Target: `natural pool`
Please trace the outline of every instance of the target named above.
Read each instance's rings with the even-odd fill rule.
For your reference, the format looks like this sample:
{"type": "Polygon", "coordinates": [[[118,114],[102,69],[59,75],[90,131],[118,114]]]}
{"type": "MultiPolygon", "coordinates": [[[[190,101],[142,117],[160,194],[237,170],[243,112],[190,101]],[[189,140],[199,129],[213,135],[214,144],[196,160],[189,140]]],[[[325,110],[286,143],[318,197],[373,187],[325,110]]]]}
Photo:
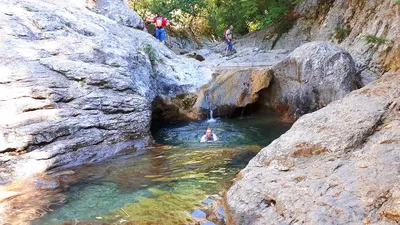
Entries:
{"type": "Polygon", "coordinates": [[[183,122],[162,126],[153,131],[153,136],[157,144],[156,147],[135,154],[122,156],[100,164],[80,166],[72,169],[80,179],[66,191],[67,201],[64,205],[53,208],[53,212],[38,220],[34,221],[35,225],[46,225],[59,224],[69,221],[75,223],[79,221],[90,221],[102,223],[116,223],[133,222],[130,224],[185,224],[191,220],[190,213],[193,209],[202,208],[201,201],[210,195],[218,193],[229,188],[236,173],[246,166],[248,162],[257,152],[290,128],[291,124],[277,122],[278,116],[271,114],[266,115],[244,117],[239,119],[218,119],[213,122],[207,121],[183,122]],[[220,140],[215,143],[198,143],[207,127],[211,127],[220,140]]]}

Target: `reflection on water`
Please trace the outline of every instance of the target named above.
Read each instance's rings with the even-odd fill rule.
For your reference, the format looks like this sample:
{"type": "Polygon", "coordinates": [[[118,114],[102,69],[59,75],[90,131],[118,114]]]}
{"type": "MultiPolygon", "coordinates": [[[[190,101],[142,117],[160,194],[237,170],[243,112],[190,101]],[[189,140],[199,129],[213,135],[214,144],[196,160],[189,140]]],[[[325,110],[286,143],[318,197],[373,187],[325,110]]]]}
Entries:
{"type": "Polygon", "coordinates": [[[206,121],[178,123],[159,128],[153,132],[154,139],[160,145],[139,155],[130,155],[117,158],[101,164],[81,166],[73,169],[80,179],[77,184],[69,188],[67,193],[68,199],[66,204],[56,209],[43,218],[33,224],[57,224],[67,221],[98,221],[109,223],[129,221],[139,224],[184,224],[192,220],[187,212],[200,206],[200,202],[208,195],[214,194],[228,188],[236,173],[245,166],[252,157],[261,149],[288,129],[290,125],[276,122],[278,117],[271,115],[260,117],[251,117],[233,120],[227,120],[216,119],[216,122],[211,124],[206,121]],[[220,141],[213,143],[199,143],[200,138],[209,126],[213,127],[213,132],[219,137],[220,141]]]}

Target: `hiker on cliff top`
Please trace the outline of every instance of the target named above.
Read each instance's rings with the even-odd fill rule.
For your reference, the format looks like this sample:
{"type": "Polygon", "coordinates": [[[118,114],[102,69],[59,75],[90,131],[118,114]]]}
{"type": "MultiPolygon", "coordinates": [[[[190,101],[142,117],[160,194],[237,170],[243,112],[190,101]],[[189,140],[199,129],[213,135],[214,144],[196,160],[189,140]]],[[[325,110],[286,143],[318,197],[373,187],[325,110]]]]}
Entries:
{"type": "Polygon", "coordinates": [[[166,37],[166,32],[165,28],[168,24],[168,21],[162,16],[157,13],[157,16],[152,19],[147,19],[146,22],[156,23],[155,24],[155,35],[156,39],[160,40],[163,43],[165,43],[166,37]]]}
{"type": "Polygon", "coordinates": [[[205,135],[204,135],[201,137],[200,142],[213,142],[218,140],[218,138],[214,133],[213,135],[212,130],[211,128],[207,128],[206,131],[205,135]]]}
{"type": "Polygon", "coordinates": [[[233,31],[234,27],[235,26],[231,25],[230,24],[229,29],[227,29],[224,33],[224,39],[226,44],[227,44],[225,55],[226,56],[232,52],[233,46],[233,40],[232,42],[233,36],[233,31]]]}

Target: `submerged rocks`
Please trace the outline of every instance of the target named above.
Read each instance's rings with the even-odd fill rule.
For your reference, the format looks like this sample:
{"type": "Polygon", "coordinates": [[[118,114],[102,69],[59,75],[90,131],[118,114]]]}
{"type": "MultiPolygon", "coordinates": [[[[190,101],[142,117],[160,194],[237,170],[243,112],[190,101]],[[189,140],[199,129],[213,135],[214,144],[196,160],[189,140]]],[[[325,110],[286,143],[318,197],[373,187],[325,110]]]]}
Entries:
{"type": "Polygon", "coordinates": [[[228,216],[230,224],[289,224],[295,222],[299,224],[360,224],[364,221],[373,224],[397,224],[399,208],[398,193],[400,160],[399,156],[400,136],[400,73],[391,73],[359,90],[352,92],[342,100],[336,101],[316,112],[301,117],[290,130],[261,151],[237,177],[235,183],[227,193],[228,216]]]}
{"type": "Polygon", "coordinates": [[[197,209],[196,209],[192,211],[191,216],[197,219],[205,219],[207,215],[204,211],[197,209]]]}
{"type": "Polygon", "coordinates": [[[273,66],[274,75],[271,87],[263,94],[263,103],[268,107],[278,110],[285,109],[288,116],[297,118],[304,114],[312,112],[325,106],[331,102],[340,99],[353,90],[359,88],[361,79],[356,73],[355,64],[350,54],[337,46],[326,42],[311,42],[301,46],[295,50],[285,59],[273,66]]]}

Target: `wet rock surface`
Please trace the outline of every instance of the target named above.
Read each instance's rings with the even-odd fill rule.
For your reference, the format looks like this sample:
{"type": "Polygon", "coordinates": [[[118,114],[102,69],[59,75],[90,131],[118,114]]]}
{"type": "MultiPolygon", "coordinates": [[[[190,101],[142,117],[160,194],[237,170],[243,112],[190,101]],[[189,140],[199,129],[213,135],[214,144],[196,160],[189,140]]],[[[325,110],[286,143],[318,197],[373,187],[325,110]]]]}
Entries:
{"type": "Polygon", "coordinates": [[[397,191],[400,180],[398,173],[399,168],[400,122],[400,92],[398,88],[400,84],[399,73],[388,73],[379,80],[371,83],[365,87],[351,93],[343,99],[332,103],[320,110],[301,117],[290,130],[261,151],[238,176],[235,183],[227,193],[228,218],[232,224],[367,224],[397,224],[399,209],[397,191]]]}

